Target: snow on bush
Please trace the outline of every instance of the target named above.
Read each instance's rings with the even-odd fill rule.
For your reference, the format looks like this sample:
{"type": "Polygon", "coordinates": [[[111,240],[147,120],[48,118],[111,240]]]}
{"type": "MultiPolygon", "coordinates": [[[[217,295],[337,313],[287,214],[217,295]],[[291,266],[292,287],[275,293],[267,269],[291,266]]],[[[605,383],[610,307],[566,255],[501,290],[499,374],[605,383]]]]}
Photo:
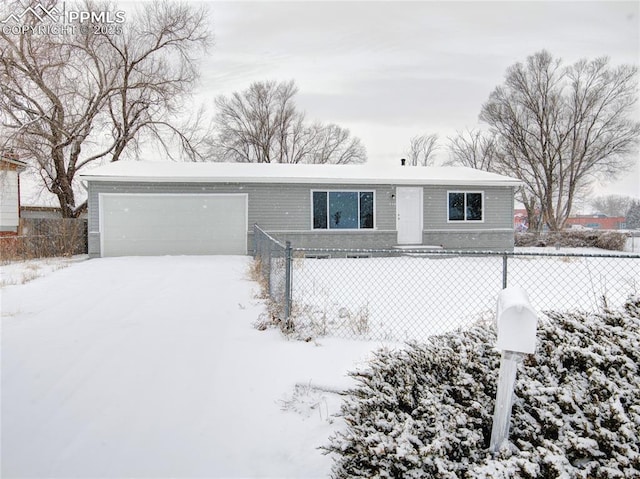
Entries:
{"type": "Polygon", "coordinates": [[[495,331],[490,324],[478,324],[466,331],[434,337],[427,344],[411,345],[402,351],[379,351],[368,369],[352,373],[358,384],[349,394],[340,414],[346,422],[346,428],[331,437],[324,451],[337,455],[332,474],[338,478],[364,477],[369,478],[640,478],[640,377],[638,369],[640,362],[640,296],[627,301],[623,310],[597,313],[549,313],[539,323],[536,355],[527,357],[518,372],[509,441],[494,458],[488,451],[500,358],[500,352],[494,349],[495,331]]]}
{"type": "Polygon", "coordinates": [[[584,247],[590,247],[616,251],[624,251],[628,235],[624,232],[605,230],[601,231],[595,230],[564,230],[566,231],[550,232],[542,234],[530,233],[516,233],[515,238],[515,246],[522,247],[542,247],[551,246],[575,248],[584,247]]]}

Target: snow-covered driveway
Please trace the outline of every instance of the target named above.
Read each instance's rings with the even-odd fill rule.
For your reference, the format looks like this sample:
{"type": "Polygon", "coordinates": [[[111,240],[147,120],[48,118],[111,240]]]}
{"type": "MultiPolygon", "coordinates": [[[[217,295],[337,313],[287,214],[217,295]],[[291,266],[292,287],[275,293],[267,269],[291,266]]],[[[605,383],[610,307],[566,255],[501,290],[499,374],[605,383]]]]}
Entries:
{"type": "MultiPolygon", "coordinates": [[[[258,332],[251,325],[265,308],[255,297],[257,285],[248,279],[249,257],[163,257],[98,259],[80,262],[24,285],[7,286],[2,291],[2,477],[326,477],[332,461],[317,450],[336,426],[326,415],[336,410],[338,399],[330,395],[307,399],[310,415],[282,410],[283,400],[291,399],[296,382],[342,387],[350,383],[345,373],[368,355],[374,344],[324,340],[322,345],[288,341],[275,331],[258,332]]],[[[304,397],[300,407],[289,408],[304,412],[304,397]]]]}

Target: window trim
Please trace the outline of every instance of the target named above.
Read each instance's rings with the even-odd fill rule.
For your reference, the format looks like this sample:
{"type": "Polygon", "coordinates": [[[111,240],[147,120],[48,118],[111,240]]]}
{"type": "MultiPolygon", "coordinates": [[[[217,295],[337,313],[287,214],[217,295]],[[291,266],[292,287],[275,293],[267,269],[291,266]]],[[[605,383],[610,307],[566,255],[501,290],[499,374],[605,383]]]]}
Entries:
{"type": "Polygon", "coordinates": [[[329,254],[305,254],[304,257],[306,259],[315,259],[320,260],[331,259],[331,255],[329,254]]]}
{"type": "Polygon", "coordinates": [[[480,190],[447,190],[446,201],[447,223],[450,224],[457,224],[466,223],[475,224],[484,223],[485,219],[485,196],[484,191],[480,190]],[[481,196],[482,207],[481,214],[481,219],[477,220],[471,220],[467,219],[466,207],[467,203],[467,194],[480,194],[481,196]],[[450,219],[449,198],[451,194],[464,194],[464,219],[460,220],[454,220],[450,219]]]}
{"type": "Polygon", "coordinates": [[[356,231],[361,232],[373,231],[377,229],[376,204],[376,189],[312,189],[310,193],[310,227],[311,231],[336,232],[352,232],[356,231]],[[330,193],[356,193],[358,196],[358,228],[330,228],[329,211],[330,193]],[[327,193],[327,228],[314,228],[314,193],[327,193]],[[360,193],[371,193],[373,196],[373,228],[360,228],[360,193]]]}

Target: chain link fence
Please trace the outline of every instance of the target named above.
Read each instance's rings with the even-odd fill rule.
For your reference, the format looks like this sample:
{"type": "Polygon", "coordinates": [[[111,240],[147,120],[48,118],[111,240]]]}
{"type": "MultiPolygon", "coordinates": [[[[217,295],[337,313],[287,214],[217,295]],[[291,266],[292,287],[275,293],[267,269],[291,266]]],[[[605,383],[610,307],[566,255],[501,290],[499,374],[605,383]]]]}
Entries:
{"type": "Polygon", "coordinates": [[[269,297],[275,310],[273,312],[286,327],[290,326],[292,301],[291,294],[291,264],[292,252],[290,243],[283,244],[254,224],[254,252],[255,268],[264,291],[265,295],[269,297]]]}
{"type": "Polygon", "coordinates": [[[24,218],[20,219],[19,234],[7,234],[0,236],[0,262],[59,256],[69,256],[87,253],[87,220],[71,218],[24,218]]]}
{"type": "Polygon", "coordinates": [[[640,254],[581,254],[525,252],[476,252],[462,251],[309,249],[295,248],[278,242],[260,230],[256,235],[256,256],[268,281],[270,298],[279,305],[282,321],[302,337],[332,336],[389,341],[418,340],[466,326],[476,321],[493,319],[498,291],[507,286],[520,286],[528,293],[532,306],[538,310],[596,310],[603,306],[618,307],[631,295],[638,294],[640,287],[640,254]]]}

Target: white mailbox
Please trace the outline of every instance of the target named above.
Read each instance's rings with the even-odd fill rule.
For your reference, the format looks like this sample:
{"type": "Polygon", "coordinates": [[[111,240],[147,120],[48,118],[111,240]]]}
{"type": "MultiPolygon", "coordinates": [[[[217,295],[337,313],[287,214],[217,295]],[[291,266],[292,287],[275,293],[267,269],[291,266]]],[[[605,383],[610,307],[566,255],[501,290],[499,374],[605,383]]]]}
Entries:
{"type": "Polygon", "coordinates": [[[529,354],[535,353],[537,322],[537,315],[534,309],[530,305],[527,293],[521,287],[509,287],[499,292],[496,317],[497,339],[497,348],[504,351],[510,351],[529,354]]]}

